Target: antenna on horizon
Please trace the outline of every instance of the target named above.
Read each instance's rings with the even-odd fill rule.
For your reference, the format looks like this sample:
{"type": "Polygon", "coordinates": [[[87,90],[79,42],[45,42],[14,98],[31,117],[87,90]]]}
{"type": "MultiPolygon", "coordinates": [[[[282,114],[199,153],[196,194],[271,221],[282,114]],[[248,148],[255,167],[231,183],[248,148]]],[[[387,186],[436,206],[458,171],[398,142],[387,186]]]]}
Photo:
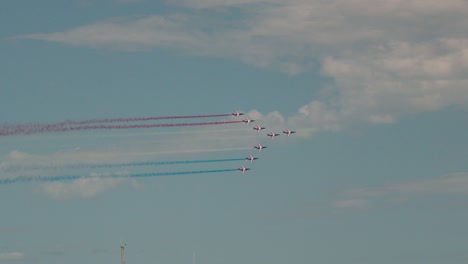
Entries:
{"type": "Polygon", "coordinates": [[[121,256],[121,264],[125,264],[124,251],[124,249],[126,245],[125,243],[121,242],[120,246],[121,256]]]}

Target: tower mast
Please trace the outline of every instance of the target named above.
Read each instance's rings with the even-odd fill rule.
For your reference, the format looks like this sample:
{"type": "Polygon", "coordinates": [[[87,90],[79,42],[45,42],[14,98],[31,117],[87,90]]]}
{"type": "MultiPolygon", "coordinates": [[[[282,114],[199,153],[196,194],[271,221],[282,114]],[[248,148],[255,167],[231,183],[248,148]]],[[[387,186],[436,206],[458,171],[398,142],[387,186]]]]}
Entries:
{"type": "Polygon", "coordinates": [[[121,259],[121,264],[125,264],[124,251],[124,247],[125,249],[126,244],[121,243],[120,247],[121,259]]]}

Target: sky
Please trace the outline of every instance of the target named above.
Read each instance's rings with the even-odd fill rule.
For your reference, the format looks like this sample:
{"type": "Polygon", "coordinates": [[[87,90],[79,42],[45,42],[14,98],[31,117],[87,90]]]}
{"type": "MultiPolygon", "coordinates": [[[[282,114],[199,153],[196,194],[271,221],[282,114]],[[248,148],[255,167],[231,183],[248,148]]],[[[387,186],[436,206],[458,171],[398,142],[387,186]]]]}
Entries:
{"type": "Polygon", "coordinates": [[[55,123],[67,120],[224,114],[241,111],[245,116],[153,121],[147,123],[220,122],[252,118],[255,122],[205,126],[110,130],[104,129],[0,136],[0,263],[120,263],[120,242],[126,243],[126,263],[208,264],[261,263],[381,263],[467,263],[468,147],[468,3],[463,0],[332,0],[328,1],[312,0],[85,0],[45,1],[3,1],[0,5],[0,128],[18,124],[55,123]],[[236,169],[242,165],[251,169],[243,174],[238,171],[144,177],[128,177],[134,174],[236,169]],[[157,162],[223,159],[225,161],[184,164],[153,164],[157,162]],[[34,181],[5,184],[4,180],[36,177],[34,181]],[[259,143],[268,147],[259,152],[252,147],[259,143]],[[256,123],[267,128],[257,133],[253,128],[256,123]],[[272,131],[281,134],[270,140],[266,134],[272,131]],[[36,178],[62,176],[50,182],[36,178]],[[244,158],[249,155],[260,158],[251,163],[244,158]],[[288,137],[283,132],[286,128],[297,132],[288,137]],[[153,162],[152,166],[135,166],[141,162],[153,162]],[[96,168],[85,164],[106,165],[96,168]],[[74,174],[78,179],[65,178],[74,174]]]}

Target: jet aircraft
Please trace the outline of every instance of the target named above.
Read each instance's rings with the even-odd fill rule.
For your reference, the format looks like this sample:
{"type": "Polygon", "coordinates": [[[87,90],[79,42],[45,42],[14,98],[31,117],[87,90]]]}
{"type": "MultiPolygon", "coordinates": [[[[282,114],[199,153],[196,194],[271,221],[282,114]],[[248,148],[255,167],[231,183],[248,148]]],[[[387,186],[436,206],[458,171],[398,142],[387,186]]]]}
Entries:
{"type": "Polygon", "coordinates": [[[288,129],[285,130],[287,131],[283,131],[284,134],[288,134],[286,135],[289,136],[291,135],[289,134],[296,133],[296,131],[292,131],[288,129]]]}
{"type": "Polygon", "coordinates": [[[272,139],[276,136],[277,136],[281,135],[273,132],[269,132],[271,133],[267,134],[269,138],[270,137],[272,139]]]}
{"type": "Polygon", "coordinates": [[[250,170],[250,168],[245,168],[244,166],[240,166],[242,167],[237,169],[240,171],[242,172],[240,173],[245,173],[246,170],[250,170]]]}
{"type": "Polygon", "coordinates": [[[257,150],[260,151],[264,148],[268,148],[265,146],[260,145],[262,144],[256,144],[258,145],[254,146],[255,149],[259,149],[257,150]]]}
{"type": "Polygon", "coordinates": [[[232,113],[232,115],[238,117],[242,115],[244,115],[244,113],[240,113],[239,111],[234,111],[236,112],[232,113]]]}
{"type": "Polygon", "coordinates": [[[248,156],[250,157],[246,157],[246,160],[248,160],[252,163],[253,160],[257,160],[259,158],[254,157],[251,155],[248,156]]]}
{"type": "Polygon", "coordinates": [[[257,124],[256,125],[253,129],[258,131],[256,132],[261,132],[259,131],[266,128],[264,127],[262,127],[257,124]]]}
{"type": "Polygon", "coordinates": [[[250,122],[254,122],[256,120],[252,120],[246,117],[245,120],[241,120],[244,122],[248,125],[250,122]]]}

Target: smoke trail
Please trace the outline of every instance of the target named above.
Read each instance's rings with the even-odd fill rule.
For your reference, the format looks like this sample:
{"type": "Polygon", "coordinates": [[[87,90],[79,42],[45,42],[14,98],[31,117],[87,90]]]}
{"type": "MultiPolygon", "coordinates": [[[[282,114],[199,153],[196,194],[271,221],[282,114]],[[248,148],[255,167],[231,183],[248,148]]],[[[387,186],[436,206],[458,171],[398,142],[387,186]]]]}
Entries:
{"type": "Polygon", "coordinates": [[[148,177],[167,176],[178,175],[201,174],[215,173],[230,172],[236,171],[239,169],[220,169],[216,170],[206,170],[186,171],[170,172],[148,173],[141,173],[125,175],[110,175],[88,176],[69,175],[55,176],[38,176],[20,177],[8,179],[0,179],[0,185],[10,184],[22,182],[47,182],[68,181],[80,179],[87,179],[91,178],[95,179],[122,178],[137,178],[148,177]]]}
{"type": "Polygon", "coordinates": [[[243,121],[237,120],[235,121],[223,121],[209,122],[187,123],[177,123],[155,124],[145,124],[123,125],[91,125],[75,126],[67,127],[60,125],[53,124],[53,125],[28,124],[24,125],[6,126],[0,127],[0,136],[5,136],[23,134],[25,135],[41,133],[56,132],[79,131],[84,130],[95,130],[102,129],[106,130],[127,129],[147,128],[166,127],[178,127],[197,126],[220,125],[233,124],[237,123],[241,123],[243,121]]]}
{"type": "MultiPolygon", "coordinates": [[[[48,160],[58,161],[64,163],[68,160],[83,160],[84,157],[91,162],[85,162],[88,163],[92,163],[92,161],[107,159],[113,159],[133,157],[144,157],[160,155],[183,154],[199,153],[220,152],[234,151],[251,150],[253,147],[242,147],[238,148],[218,148],[196,149],[189,149],[168,151],[138,152],[109,152],[97,153],[91,152],[69,153],[64,153],[52,155],[47,157],[48,160]]],[[[9,168],[14,167],[14,169],[19,169],[23,167],[22,165],[15,165],[13,164],[9,165],[8,163],[0,168],[0,173],[3,172],[9,168]]],[[[43,160],[45,157],[37,156],[33,156],[32,159],[35,160],[43,160]]],[[[44,159],[44,164],[45,163],[53,164],[53,162],[48,162],[44,159]]]]}
{"type": "Polygon", "coordinates": [[[219,117],[226,117],[232,114],[213,114],[209,115],[194,115],[176,116],[144,117],[122,118],[109,118],[99,119],[77,120],[66,120],[61,122],[53,123],[31,123],[11,125],[2,125],[1,130],[17,129],[22,130],[26,130],[29,128],[33,128],[37,129],[44,128],[49,128],[53,127],[57,128],[74,125],[87,125],[92,124],[115,123],[140,122],[157,120],[180,119],[208,118],[219,117]]]}
{"type": "Polygon", "coordinates": [[[72,164],[58,165],[34,165],[14,166],[10,166],[1,170],[4,172],[9,172],[21,170],[37,170],[56,169],[60,168],[75,169],[82,169],[86,168],[93,169],[105,168],[128,167],[153,166],[164,165],[186,164],[207,163],[217,163],[224,162],[241,161],[246,159],[244,158],[230,158],[228,159],[216,159],[194,160],[187,160],[165,161],[152,161],[140,162],[118,163],[97,164],[87,163],[72,164]]]}
{"type": "MultiPolygon", "coordinates": [[[[251,147],[241,147],[239,148],[227,148],[207,149],[196,149],[168,151],[150,152],[130,152],[122,153],[126,156],[139,156],[158,155],[168,154],[191,153],[201,153],[214,152],[231,151],[250,150],[253,148],[251,147]]],[[[120,155],[113,153],[107,156],[108,157],[118,157],[120,155]]],[[[121,154],[120,154],[121,157],[123,155],[121,154]]]]}
{"type": "MultiPolygon", "coordinates": [[[[230,128],[226,129],[213,129],[205,130],[207,129],[197,130],[170,131],[158,131],[146,132],[124,133],[126,134],[118,133],[109,133],[103,134],[105,133],[93,134],[65,134],[59,135],[55,134],[50,136],[51,139],[56,139],[79,138],[99,138],[106,137],[110,138],[123,137],[143,137],[159,135],[169,135],[192,134],[202,134],[227,132],[244,131],[245,133],[246,129],[244,128],[230,128]]],[[[27,140],[31,141],[38,140],[43,140],[45,136],[37,137],[32,136],[27,138],[18,138],[15,140],[21,141],[21,142],[27,140]]],[[[9,143],[10,142],[14,141],[15,139],[10,139],[9,143]]]]}
{"type": "Polygon", "coordinates": [[[150,117],[145,117],[123,118],[118,118],[108,119],[110,118],[102,119],[93,119],[77,121],[75,120],[68,120],[54,124],[65,125],[83,125],[101,123],[117,123],[128,122],[149,121],[156,120],[179,119],[186,119],[203,118],[224,117],[231,116],[231,114],[213,114],[211,115],[196,115],[176,116],[172,116],[150,117]]]}

